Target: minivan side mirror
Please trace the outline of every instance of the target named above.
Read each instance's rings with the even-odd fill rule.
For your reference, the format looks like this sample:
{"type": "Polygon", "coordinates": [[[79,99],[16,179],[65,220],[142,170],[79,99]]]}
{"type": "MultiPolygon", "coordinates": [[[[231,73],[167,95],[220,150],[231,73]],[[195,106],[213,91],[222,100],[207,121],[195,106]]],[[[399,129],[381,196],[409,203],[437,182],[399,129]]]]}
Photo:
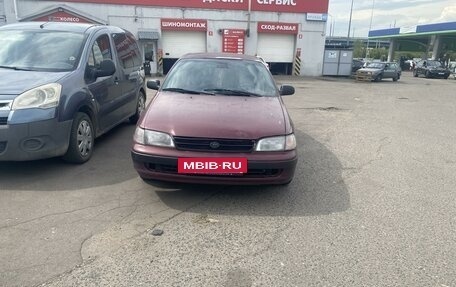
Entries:
{"type": "Polygon", "coordinates": [[[96,78],[101,77],[110,76],[114,74],[116,70],[114,62],[110,59],[105,59],[100,63],[100,67],[97,69],[95,71],[94,75],[96,78]]]}
{"type": "Polygon", "coordinates": [[[150,89],[154,90],[158,90],[160,86],[160,81],[158,80],[150,80],[148,81],[147,82],[147,87],[150,89]]]}
{"type": "Polygon", "coordinates": [[[293,86],[287,85],[282,85],[279,90],[279,92],[281,96],[292,95],[295,93],[295,90],[293,86]]]}

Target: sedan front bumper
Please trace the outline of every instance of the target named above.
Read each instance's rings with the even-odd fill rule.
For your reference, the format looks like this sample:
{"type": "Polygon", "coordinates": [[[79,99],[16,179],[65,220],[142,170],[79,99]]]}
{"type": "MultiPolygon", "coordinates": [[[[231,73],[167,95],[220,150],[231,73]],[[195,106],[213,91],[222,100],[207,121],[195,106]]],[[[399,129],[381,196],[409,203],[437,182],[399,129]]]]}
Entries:
{"type": "Polygon", "coordinates": [[[293,178],[297,162],[297,155],[296,151],[291,151],[275,153],[264,153],[238,154],[204,153],[198,152],[180,151],[173,149],[147,147],[164,152],[152,154],[140,152],[133,148],[131,153],[134,166],[141,178],[184,183],[218,184],[235,185],[261,185],[284,184],[289,183],[293,178]],[[247,158],[248,164],[248,172],[241,175],[229,175],[185,174],[177,172],[178,166],[178,158],[185,157],[234,157],[243,157],[247,158]]]}

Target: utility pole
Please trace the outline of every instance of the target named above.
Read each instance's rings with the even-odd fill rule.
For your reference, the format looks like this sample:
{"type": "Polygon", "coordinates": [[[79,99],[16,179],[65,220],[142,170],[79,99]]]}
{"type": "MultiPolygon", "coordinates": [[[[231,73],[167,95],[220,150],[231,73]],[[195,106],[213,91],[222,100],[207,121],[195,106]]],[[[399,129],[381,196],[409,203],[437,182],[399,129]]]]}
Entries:
{"type": "Polygon", "coordinates": [[[367,41],[366,54],[366,58],[369,58],[370,54],[369,45],[369,32],[371,31],[372,27],[373,17],[375,2],[375,0],[372,0],[372,4],[371,15],[369,28],[367,41]]]}
{"type": "Polygon", "coordinates": [[[349,46],[350,37],[351,27],[352,18],[353,8],[354,0],[352,0],[351,3],[350,15],[349,22],[347,37],[347,46],[349,46]]]}

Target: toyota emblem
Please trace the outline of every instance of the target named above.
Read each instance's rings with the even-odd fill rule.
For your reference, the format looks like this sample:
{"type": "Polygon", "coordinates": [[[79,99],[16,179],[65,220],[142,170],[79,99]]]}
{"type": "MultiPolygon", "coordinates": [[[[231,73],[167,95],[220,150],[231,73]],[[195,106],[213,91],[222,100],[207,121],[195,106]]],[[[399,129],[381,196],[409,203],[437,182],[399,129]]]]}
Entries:
{"type": "Polygon", "coordinates": [[[210,142],[209,146],[213,149],[217,149],[220,147],[220,143],[218,142],[213,141],[215,142],[210,142]]]}

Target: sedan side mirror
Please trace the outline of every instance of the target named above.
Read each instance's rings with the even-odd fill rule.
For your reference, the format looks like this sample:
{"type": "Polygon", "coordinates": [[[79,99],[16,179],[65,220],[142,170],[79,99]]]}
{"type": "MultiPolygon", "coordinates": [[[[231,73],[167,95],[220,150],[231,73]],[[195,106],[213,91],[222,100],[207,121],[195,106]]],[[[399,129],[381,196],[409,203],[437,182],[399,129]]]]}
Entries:
{"type": "Polygon", "coordinates": [[[287,85],[282,85],[279,90],[279,92],[281,96],[292,95],[295,93],[295,90],[293,86],[287,85]]]}
{"type": "Polygon", "coordinates": [[[154,90],[158,90],[160,86],[160,81],[158,80],[150,80],[148,81],[147,82],[147,87],[150,89],[154,90]]]}

